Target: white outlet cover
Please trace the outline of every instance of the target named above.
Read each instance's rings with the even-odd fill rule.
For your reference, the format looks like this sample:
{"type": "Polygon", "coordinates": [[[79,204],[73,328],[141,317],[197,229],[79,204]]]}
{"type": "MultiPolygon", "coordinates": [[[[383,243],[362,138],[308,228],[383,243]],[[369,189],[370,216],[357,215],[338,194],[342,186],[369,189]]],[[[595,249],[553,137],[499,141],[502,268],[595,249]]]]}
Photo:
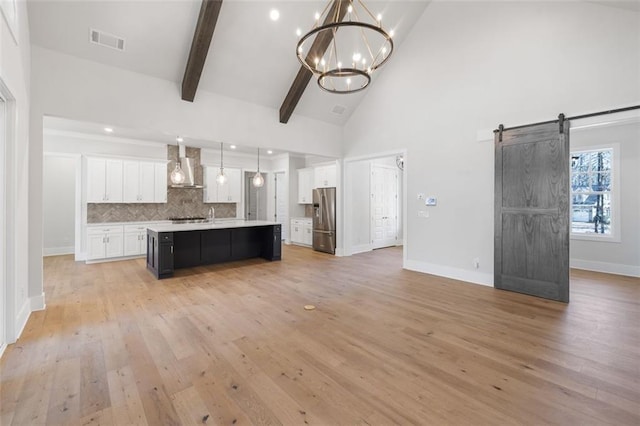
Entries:
{"type": "Polygon", "coordinates": [[[437,204],[437,199],[434,197],[427,197],[425,200],[425,205],[428,206],[436,206],[437,204]]]}

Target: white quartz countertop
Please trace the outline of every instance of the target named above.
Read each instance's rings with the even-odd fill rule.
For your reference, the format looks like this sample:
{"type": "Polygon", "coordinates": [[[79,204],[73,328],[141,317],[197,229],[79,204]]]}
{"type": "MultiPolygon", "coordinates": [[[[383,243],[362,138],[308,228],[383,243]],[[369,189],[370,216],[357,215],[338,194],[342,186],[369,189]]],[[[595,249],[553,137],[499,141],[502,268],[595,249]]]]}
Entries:
{"type": "Polygon", "coordinates": [[[153,225],[148,227],[147,229],[157,232],[175,232],[196,230],[219,229],[224,229],[250,227],[277,225],[277,222],[257,220],[250,221],[240,220],[216,219],[213,223],[209,222],[203,223],[166,224],[153,225]]]}

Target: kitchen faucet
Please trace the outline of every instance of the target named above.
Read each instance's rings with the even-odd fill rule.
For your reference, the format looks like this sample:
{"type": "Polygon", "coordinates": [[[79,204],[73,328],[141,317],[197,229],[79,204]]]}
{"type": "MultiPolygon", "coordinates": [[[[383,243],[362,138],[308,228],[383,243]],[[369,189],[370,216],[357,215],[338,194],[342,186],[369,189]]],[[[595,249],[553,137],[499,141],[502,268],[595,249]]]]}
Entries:
{"type": "Polygon", "coordinates": [[[215,221],[215,217],[214,208],[212,207],[210,207],[208,215],[209,222],[213,222],[212,223],[215,221]]]}

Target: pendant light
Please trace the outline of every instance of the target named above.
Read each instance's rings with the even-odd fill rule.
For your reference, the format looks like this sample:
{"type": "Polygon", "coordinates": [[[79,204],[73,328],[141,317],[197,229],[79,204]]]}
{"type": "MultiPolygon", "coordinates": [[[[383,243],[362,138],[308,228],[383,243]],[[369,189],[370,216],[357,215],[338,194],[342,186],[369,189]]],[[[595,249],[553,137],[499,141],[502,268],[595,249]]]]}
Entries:
{"type": "Polygon", "coordinates": [[[218,185],[224,185],[227,181],[227,177],[224,173],[223,160],[223,144],[221,141],[220,145],[221,157],[221,163],[219,172],[216,178],[216,181],[218,185]]]}
{"type": "Polygon", "coordinates": [[[254,187],[258,188],[263,186],[264,184],[264,177],[261,175],[260,170],[260,164],[259,159],[260,161],[259,151],[259,147],[258,150],[258,154],[257,171],[252,180],[252,183],[254,187]]]}
{"type": "Polygon", "coordinates": [[[180,146],[177,143],[177,149],[176,164],[175,169],[171,172],[170,179],[173,185],[180,185],[184,184],[186,177],[184,172],[181,168],[179,157],[180,146]]]}

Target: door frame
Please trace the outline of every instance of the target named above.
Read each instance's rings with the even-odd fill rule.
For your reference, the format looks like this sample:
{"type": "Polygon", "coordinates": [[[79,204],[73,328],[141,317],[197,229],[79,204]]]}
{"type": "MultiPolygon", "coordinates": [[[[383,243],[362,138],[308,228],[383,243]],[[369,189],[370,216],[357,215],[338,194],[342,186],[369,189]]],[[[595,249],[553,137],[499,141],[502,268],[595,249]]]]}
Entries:
{"type": "Polygon", "coordinates": [[[2,317],[0,325],[0,357],[8,345],[15,342],[20,331],[16,329],[17,325],[16,316],[17,309],[16,302],[16,290],[15,273],[16,267],[14,253],[16,252],[15,211],[17,193],[16,146],[16,138],[17,120],[15,99],[2,79],[0,77],[0,96],[4,104],[4,144],[0,148],[3,152],[0,167],[4,184],[0,201],[0,225],[3,231],[1,255],[2,268],[0,268],[0,302],[2,306],[0,313],[2,317]]]}
{"type": "Polygon", "coordinates": [[[285,206],[286,214],[284,218],[286,222],[282,222],[282,240],[289,241],[289,235],[287,223],[285,223],[289,221],[289,193],[288,174],[286,170],[279,170],[271,173],[274,183],[273,187],[274,201],[274,205],[273,209],[274,217],[277,222],[278,214],[278,178],[281,177],[287,187],[282,195],[285,200],[285,206]]]}

